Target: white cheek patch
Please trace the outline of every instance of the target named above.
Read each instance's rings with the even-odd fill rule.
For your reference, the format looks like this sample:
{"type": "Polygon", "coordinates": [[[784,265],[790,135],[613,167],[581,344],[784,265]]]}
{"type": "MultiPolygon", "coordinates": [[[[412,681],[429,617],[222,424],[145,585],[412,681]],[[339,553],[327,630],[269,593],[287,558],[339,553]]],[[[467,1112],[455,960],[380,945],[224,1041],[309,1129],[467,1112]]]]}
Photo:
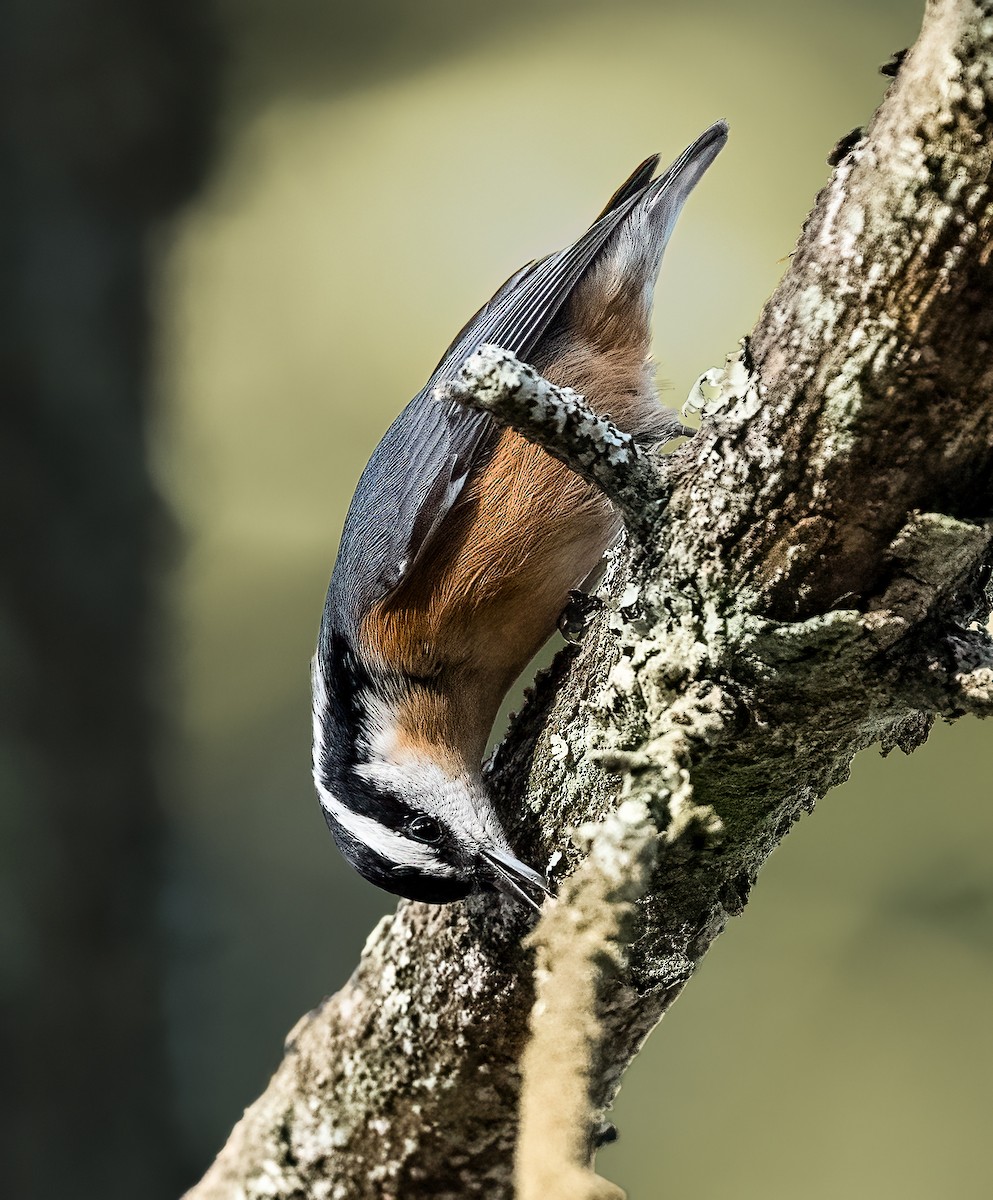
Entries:
{"type": "Polygon", "coordinates": [[[360,764],[355,772],[368,780],[379,790],[400,796],[417,811],[434,817],[468,841],[483,844],[495,844],[506,848],[505,837],[490,803],[484,794],[465,780],[453,777],[445,770],[426,758],[412,756],[402,763],[377,761],[360,764]]]}
{"type": "Polygon", "coordinates": [[[418,870],[441,877],[454,877],[456,872],[439,858],[429,847],[384,826],[375,820],[354,812],[335,797],[318,781],[317,789],[321,805],[332,818],[351,836],[397,867],[404,867],[418,870]]]}
{"type": "Polygon", "coordinates": [[[393,706],[373,689],[366,689],[363,693],[364,710],[362,720],[362,733],[368,749],[369,757],[372,762],[390,761],[396,752],[397,737],[396,714],[393,706]]]}

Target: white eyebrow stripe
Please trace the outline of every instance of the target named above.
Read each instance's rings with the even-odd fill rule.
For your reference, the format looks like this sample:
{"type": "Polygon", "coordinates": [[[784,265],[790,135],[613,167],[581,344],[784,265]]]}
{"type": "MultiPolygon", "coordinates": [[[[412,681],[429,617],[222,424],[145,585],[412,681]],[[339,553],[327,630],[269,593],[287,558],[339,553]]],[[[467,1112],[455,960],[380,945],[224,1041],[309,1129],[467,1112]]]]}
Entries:
{"type": "Polygon", "coordinates": [[[428,847],[384,826],[373,819],[354,812],[331,794],[321,781],[314,778],[321,806],[347,833],[382,857],[398,866],[420,870],[437,876],[450,877],[455,875],[454,870],[440,860],[428,847]]]}
{"type": "Polygon", "coordinates": [[[319,655],[315,653],[311,663],[312,698],[312,727],[313,731],[312,752],[314,771],[318,770],[325,749],[323,719],[329,704],[326,681],[320,662],[319,655]]]}

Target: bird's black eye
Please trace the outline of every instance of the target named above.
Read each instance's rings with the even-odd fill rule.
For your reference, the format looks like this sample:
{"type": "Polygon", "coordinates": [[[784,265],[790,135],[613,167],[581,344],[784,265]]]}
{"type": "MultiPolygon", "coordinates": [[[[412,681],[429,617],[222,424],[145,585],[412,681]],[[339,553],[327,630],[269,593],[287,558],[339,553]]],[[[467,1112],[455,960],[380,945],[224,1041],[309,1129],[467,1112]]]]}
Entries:
{"type": "Polygon", "coordinates": [[[408,826],[408,831],[411,837],[421,842],[432,844],[437,842],[441,839],[442,831],[440,823],[433,818],[426,816],[417,816],[411,820],[408,826]]]}

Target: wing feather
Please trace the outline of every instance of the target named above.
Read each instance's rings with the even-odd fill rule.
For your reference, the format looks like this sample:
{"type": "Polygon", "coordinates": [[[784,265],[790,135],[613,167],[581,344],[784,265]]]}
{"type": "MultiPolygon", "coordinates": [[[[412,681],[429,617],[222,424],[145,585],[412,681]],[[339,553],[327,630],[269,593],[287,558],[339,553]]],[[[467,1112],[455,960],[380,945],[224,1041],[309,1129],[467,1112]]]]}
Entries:
{"type": "Polygon", "coordinates": [[[442,525],[470,475],[487,461],[500,434],[489,416],[433,399],[436,385],[455,376],[464,361],[482,344],[494,343],[526,360],[588,268],[637,203],[665,186],[695,153],[725,137],[723,126],[713,126],[661,178],[651,181],[658,157],[647,158],[613,195],[601,215],[579,240],[563,250],[517,270],[460,331],[423,388],[392,423],[361,476],[347,516],[328,596],[328,616],[338,628],[355,633],[362,616],[401,582],[442,525]]]}

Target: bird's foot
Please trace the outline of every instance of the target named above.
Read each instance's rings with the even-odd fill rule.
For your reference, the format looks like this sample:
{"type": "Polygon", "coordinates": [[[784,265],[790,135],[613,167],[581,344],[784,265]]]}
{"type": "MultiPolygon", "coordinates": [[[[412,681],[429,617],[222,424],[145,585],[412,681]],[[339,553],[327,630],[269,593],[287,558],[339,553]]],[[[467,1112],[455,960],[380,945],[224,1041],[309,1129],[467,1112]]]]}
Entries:
{"type": "Polygon", "coordinates": [[[591,618],[602,606],[602,602],[593,595],[577,590],[570,590],[569,599],[558,619],[558,629],[567,642],[577,645],[581,643],[591,618]]]}

